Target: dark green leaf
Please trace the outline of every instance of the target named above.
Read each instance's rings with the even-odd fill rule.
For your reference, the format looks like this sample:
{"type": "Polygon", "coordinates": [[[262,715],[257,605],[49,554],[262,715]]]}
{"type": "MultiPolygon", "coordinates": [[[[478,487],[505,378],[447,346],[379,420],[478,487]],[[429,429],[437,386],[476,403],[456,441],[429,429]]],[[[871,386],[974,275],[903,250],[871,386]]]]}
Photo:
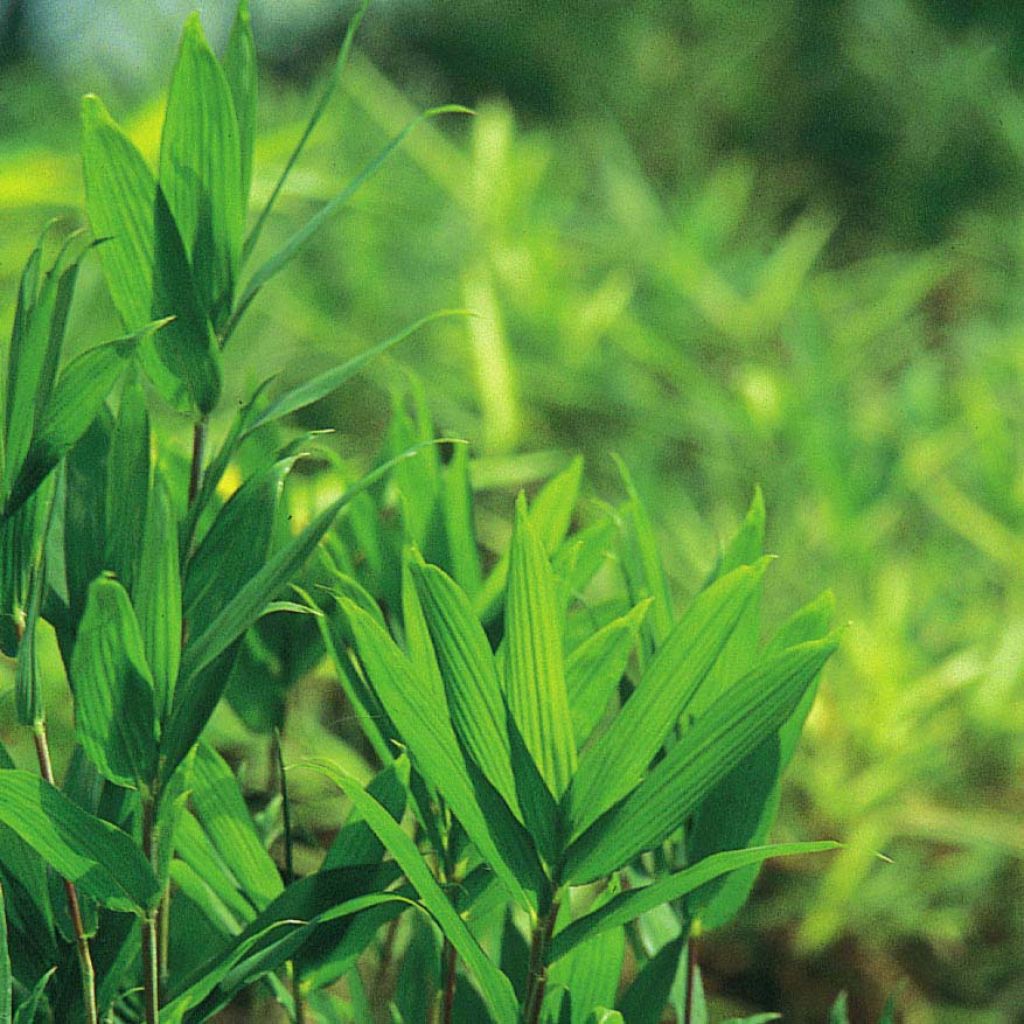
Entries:
{"type": "Polygon", "coordinates": [[[86,752],[104,776],[119,785],[149,787],[156,772],[158,730],[155,711],[153,679],[145,655],[141,633],[126,591],[118,581],[102,576],[90,586],[85,610],[71,660],[70,672],[75,694],[77,736],[86,752]]]}
{"type": "Polygon", "coordinates": [[[103,906],[142,916],[159,901],[160,889],[146,860],[130,837],[114,826],[85,812],[53,787],[32,773],[18,770],[0,770],[0,822],[9,827],[42,856],[53,869],[103,906]]]}
{"type": "Polygon", "coordinates": [[[14,1015],[13,1024],[35,1024],[38,1009],[48,982],[58,969],[57,965],[53,966],[42,975],[25,998],[18,1006],[14,1015]]]}
{"type": "Polygon", "coordinates": [[[644,966],[618,1003],[618,1009],[629,1024],[658,1024],[661,1020],[673,986],[681,967],[685,970],[686,936],[682,935],[666,943],[644,966]]]}

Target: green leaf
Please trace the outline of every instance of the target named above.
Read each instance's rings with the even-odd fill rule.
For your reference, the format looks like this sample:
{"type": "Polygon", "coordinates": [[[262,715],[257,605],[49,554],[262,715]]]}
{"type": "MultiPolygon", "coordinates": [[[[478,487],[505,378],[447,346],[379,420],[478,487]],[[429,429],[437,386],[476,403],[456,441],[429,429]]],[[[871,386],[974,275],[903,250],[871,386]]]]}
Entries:
{"type": "MultiPolygon", "coordinates": [[[[370,487],[389,472],[396,460],[390,460],[351,486],[314,519],[305,529],[276,552],[217,613],[202,632],[188,644],[183,653],[177,691],[180,697],[169,720],[161,750],[163,777],[168,777],[198,737],[213,711],[227,682],[222,673],[200,673],[230,648],[263,613],[267,605],[292,578],[324,536],[341,510],[357,495],[370,487]]],[[[418,449],[413,449],[398,458],[413,457],[418,449]]]]}
{"type": "Polygon", "coordinates": [[[751,595],[758,586],[769,561],[764,560],[755,567],[741,566],[700,593],[660,646],[637,687],[606,732],[584,754],[572,786],[571,803],[575,834],[579,834],[617,801],[636,786],[714,664],[751,595]],[[609,777],[609,765],[616,766],[609,777]]]}
{"type": "Polygon", "coordinates": [[[180,660],[182,628],[182,605],[177,521],[173,504],[159,469],[155,475],[147,506],[147,514],[142,542],[140,566],[133,594],[134,604],[143,640],[145,658],[152,671],[155,690],[155,703],[158,719],[163,722],[171,709],[180,660]]]}
{"type": "Polygon", "coordinates": [[[448,563],[453,578],[472,600],[481,586],[482,576],[473,518],[473,502],[469,471],[469,446],[458,445],[453,448],[450,462],[442,470],[441,498],[448,554],[448,563]]]}
{"type": "Polygon", "coordinates": [[[135,334],[94,347],[73,359],[63,371],[46,406],[17,477],[12,483],[4,512],[9,515],[30,495],[83,436],[133,357],[141,341],[167,323],[167,319],[151,323],[135,334]]]}
{"type": "Polygon", "coordinates": [[[616,1010],[612,1010],[602,1007],[598,1007],[593,1010],[587,1020],[587,1024],[626,1024],[622,1015],[616,1010]]]}
{"type": "Polygon", "coordinates": [[[105,520],[107,525],[104,558],[105,568],[113,571],[129,592],[133,589],[146,519],[146,509],[151,483],[151,434],[145,391],[137,374],[133,373],[125,381],[112,438],[109,457],[105,520]]]}
{"type": "Polygon", "coordinates": [[[207,414],[214,408],[220,396],[221,382],[220,352],[214,332],[195,281],[187,252],[162,188],[157,188],[153,205],[154,245],[152,316],[174,315],[175,319],[163,330],[142,345],[141,362],[148,376],[163,398],[181,412],[207,414]]]}
{"type": "Polygon", "coordinates": [[[42,598],[46,585],[46,543],[53,524],[56,498],[56,486],[40,492],[40,501],[45,512],[43,521],[28,553],[31,560],[27,614],[25,620],[23,636],[18,651],[15,678],[15,695],[17,720],[24,725],[34,725],[44,718],[43,700],[39,677],[36,643],[37,630],[41,615],[42,598]]]}
{"type": "Polygon", "coordinates": [[[509,737],[506,722],[507,712],[492,652],[486,636],[466,596],[443,570],[418,559],[411,564],[412,575],[431,636],[446,690],[450,712],[455,731],[470,757],[518,817],[519,805],[512,766],[509,737]]]}
{"type": "Polygon", "coordinates": [[[131,838],[115,826],[85,812],[52,786],[32,773],[19,770],[0,770],[0,822],[9,827],[42,856],[58,875],[72,882],[83,892],[110,909],[144,916],[160,899],[160,889],[146,860],[131,838]]]}
{"type": "Polygon", "coordinates": [[[471,972],[498,1024],[514,1024],[519,1019],[516,998],[508,980],[488,958],[433,876],[411,839],[381,806],[354,780],[327,762],[310,760],[306,765],[319,771],[338,785],[347,795],[395,859],[422,900],[424,905],[471,972]]]}
{"type": "Polygon", "coordinates": [[[217,331],[222,329],[230,313],[241,250],[245,206],[239,127],[230,86],[222,68],[205,40],[199,15],[195,11],[186,21],[170,85],[160,147],[159,181],[189,258],[202,311],[207,315],[217,331]]]}
{"type": "Polygon", "coordinates": [[[218,753],[209,745],[200,743],[193,766],[192,787],[192,801],[196,814],[220,855],[238,880],[244,894],[258,910],[264,909],[283,889],[280,875],[273,861],[260,841],[232,770],[218,753]]]}
{"type": "Polygon", "coordinates": [[[521,906],[536,905],[536,894],[541,890],[543,876],[526,834],[496,791],[474,786],[471,772],[454,731],[443,692],[438,694],[424,673],[417,671],[412,661],[402,653],[379,624],[351,601],[342,602],[374,692],[397,728],[420,774],[442,794],[478,851],[521,906]],[[535,895],[527,899],[527,890],[535,895]]]}
{"type": "Polygon", "coordinates": [[[409,337],[425,325],[441,319],[468,315],[466,311],[455,309],[444,309],[424,317],[376,345],[360,353],[340,366],[328,370],[286,392],[272,402],[247,425],[243,433],[243,438],[265,425],[283,418],[328,396],[357,374],[371,361],[409,337]]]}
{"type": "Polygon", "coordinates": [[[156,183],[152,173],[137,148],[113,120],[100,99],[93,94],[82,99],[82,152],[87,212],[94,236],[105,240],[98,251],[111,299],[128,331],[138,330],[151,319],[153,310],[154,210],[156,183]]]}
{"type": "MultiPolygon", "coordinates": [[[[529,509],[529,521],[539,537],[546,554],[552,555],[564,538],[570,526],[582,479],[583,459],[577,456],[568,466],[553,477],[538,491],[529,509]]],[[[475,597],[473,605],[481,621],[489,622],[500,612],[506,589],[510,560],[507,550],[495,565],[475,597]]]]}
{"type": "Polygon", "coordinates": [[[278,461],[253,475],[236,491],[220,510],[189,562],[184,584],[183,611],[191,633],[212,621],[218,612],[260,569],[266,562],[285,478],[297,460],[294,456],[278,461]]]}
{"type": "Polygon", "coordinates": [[[841,991],[829,1011],[828,1024],[849,1024],[848,1005],[848,999],[846,991],[841,991]]]}
{"type": "Polygon", "coordinates": [[[57,966],[53,966],[42,975],[25,998],[18,1006],[14,1016],[13,1024],[34,1024],[43,994],[50,979],[58,970],[57,966]]]}
{"type": "Polygon", "coordinates": [[[565,672],[566,688],[576,744],[581,747],[600,720],[626,669],[629,657],[637,642],[641,625],[653,599],[647,598],[627,613],[606,624],[575,649],[566,659],[565,672]]]}
{"type": "Polygon", "coordinates": [[[840,848],[833,840],[770,845],[718,853],[682,870],[674,872],[648,885],[621,892],[597,909],[573,922],[555,935],[549,949],[548,962],[553,963],[578,945],[604,929],[624,925],[650,910],[681,897],[723,874],[770,858],[820,852],[840,848]]]}
{"type": "MultiPolygon", "coordinates": [[[[455,105],[448,105],[424,111],[387,143],[382,149],[339,194],[329,201],[272,256],[259,267],[248,281],[237,304],[230,322],[224,332],[225,337],[230,336],[242,316],[261,289],[291,262],[301,248],[330,220],[334,217],[375,173],[416,127],[425,121],[446,113],[470,113],[466,108],[455,105]]],[[[254,231],[260,227],[262,216],[254,231]]]]}
{"type": "Polygon", "coordinates": [[[654,846],[680,825],[717,783],[788,718],[811,682],[838,645],[838,637],[832,636],[820,641],[797,645],[759,665],[731,687],[726,695],[683,736],[637,788],[587,830],[568,851],[564,878],[578,885],[618,869],[642,851],[654,846]]]}
{"type": "Polygon", "coordinates": [[[505,640],[507,647],[505,690],[509,710],[546,785],[557,800],[566,790],[577,766],[577,756],[566,690],[559,610],[557,606],[555,581],[541,544],[528,522],[525,495],[520,493],[516,507],[515,527],[510,549],[510,566],[505,615],[505,640]]]}
{"type": "Polygon", "coordinates": [[[231,95],[237,121],[240,155],[240,190],[243,218],[250,193],[258,101],[258,68],[248,0],[240,0],[222,64],[231,95]]]}
{"type": "Polygon", "coordinates": [[[121,786],[149,788],[156,774],[158,733],[154,702],[154,683],[146,659],[139,625],[124,587],[115,579],[100,577],[90,587],[71,661],[70,673],[75,695],[76,733],[84,749],[105,778],[121,786]]]}

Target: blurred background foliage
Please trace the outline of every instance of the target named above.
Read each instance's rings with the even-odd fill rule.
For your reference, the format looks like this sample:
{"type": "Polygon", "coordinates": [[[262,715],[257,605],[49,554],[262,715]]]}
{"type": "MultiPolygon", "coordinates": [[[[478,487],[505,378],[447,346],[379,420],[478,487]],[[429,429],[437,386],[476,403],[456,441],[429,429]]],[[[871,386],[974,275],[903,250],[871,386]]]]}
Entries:
{"type": "MultiPolygon", "coordinates": [[[[852,627],[832,666],[790,777],[778,838],[838,837],[850,845],[832,861],[768,866],[754,901],[734,927],[700,942],[709,990],[797,1021],[821,1020],[838,987],[849,987],[854,1019],[874,1019],[886,993],[906,978],[901,1002],[907,1024],[986,1024],[1019,1020],[1024,998],[1024,432],[1024,5],[936,0],[686,0],[676,3],[378,0],[363,26],[360,54],[284,197],[265,244],[283,239],[304,208],[330,195],[421,106],[447,100],[473,105],[478,115],[424,127],[251,314],[232,346],[226,407],[270,371],[297,378],[348,356],[435,308],[467,305],[479,318],[442,322],[377,364],[337,400],[312,409],[296,427],[334,426],[342,453],[365,458],[379,446],[394,390],[415,374],[439,430],[470,438],[486,483],[529,483],[578,450],[586,454],[592,501],[620,494],[611,450],[624,456],[653,510],[681,601],[699,585],[760,481],[769,505],[769,548],[780,554],[767,594],[768,619],[830,585],[852,627]]],[[[6,0],[0,6],[0,317],[10,324],[16,275],[46,217],[82,221],[76,105],[82,91],[103,91],[146,152],[156,151],[160,103],[185,2],[6,0]]],[[[352,6],[332,0],[252,0],[265,69],[254,193],[267,196],[336,48],[352,6]]],[[[288,726],[292,741],[348,750],[320,713],[325,682],[313,675],[292,696],[288,726]]],[[[71,350],[111,335],[115,319],[94,265],[84,274],[72,320],[71,350]]],[[[266,747],[228,716],[219,727],[259,780],[266,747]]],[[[198,3],[213,41],[227,36],[233,2],[198,3]]]]}

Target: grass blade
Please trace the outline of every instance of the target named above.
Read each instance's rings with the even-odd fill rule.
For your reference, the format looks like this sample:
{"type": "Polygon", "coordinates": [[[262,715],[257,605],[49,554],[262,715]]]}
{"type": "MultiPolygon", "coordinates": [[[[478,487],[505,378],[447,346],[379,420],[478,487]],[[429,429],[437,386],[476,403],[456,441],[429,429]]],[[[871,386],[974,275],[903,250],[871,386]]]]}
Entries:
{"type": "Polygon", "coordinates": [[[258,68],[248,0],[240,0],[222,64],[227,82],[231,93],[238,131],[240,155],[240,190],[243,220],[250,191],[255,140],[258,99],[258,68]]]}

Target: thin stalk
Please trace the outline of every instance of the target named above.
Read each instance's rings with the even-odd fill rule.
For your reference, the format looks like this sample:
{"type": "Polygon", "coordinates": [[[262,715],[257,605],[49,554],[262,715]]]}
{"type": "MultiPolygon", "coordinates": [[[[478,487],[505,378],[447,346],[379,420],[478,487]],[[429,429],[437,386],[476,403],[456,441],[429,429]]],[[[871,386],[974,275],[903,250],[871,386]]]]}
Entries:
{"type": "Polygon", "coordinates": [[[527,989],[523,1017],[524,1024],[539,1024],[545,995],[548,971],[546,961],[547,951],[553,932],[559,908],[558,900],[555,900],[545,916],[538,921],[534,928],[531,943],[527,989]]]}
{"type": "Polygon", "coordinates": [[[694,1003],[695,957],[693,939],[692,935],[687,942],[687,963],[686,970],[687,974],[686,993],[684,1008],[683,1024],[691,1024],[693,1019],[694,1003]]]}
{"type": "MultiPolygon", "coordinates": [[[[293,850],[291,811],[284,764],[280,731],[275,727],[273,734],[273,744],[276,766],[282,801],[282,818],[285,865],[285,886],[291,885],[295,878],[293,850]]],[[[295,1024],[306,1024],[305,1008],[301,992],[301,978],[296,963],[291,961],[291,978],[293,994],[295,1024]]]]}
{"type": "MultiPolygon", "coordinates": [[[[161,986],[161,974],[163,967],[160,956],[161,946],[160,929],[160,908],[156,908],[144,919],[142,925],[142,946],[143,982],[145,1017],[147,1024],[158,1024],[161,986]]],[[[145,793],[142,800],[142,832],[143,854],[156,871],[158,856],[158,837],[156,829],[157,796],[145,793]]]]}
{"type": "Polygon", "coordinates": [[[443,971],[443,986],[441,1024],[452,1024],[455,1000],[457,973],[457,953],[450,941],[446,938],[443,945],[442,957],[443,971]]]}
{"type": "MultiPolygon", "coordinates": [[[[142,944],[143,984],[145,1019],[146,1024],[159,1024],[160,984],[160,955],[159,930],[156,911],[152,911],[142,922],[142,944]]],[[[143,852],[150,864],[156,866],[157,856],[157,838],[155,826],[156,799],[153,795],[145,793],[142,802],[142,830],[143,852]]]]}
{"type": "Polygon", "coordinates": [[[206,434],[206,420],[201,420],[194,425],[193,436],[193,445],[188,494],[188,503],[189,509],[193,505],[201,487],[205,456],[206,434]]]}
{"type": "MultiPolygon", "coordinates": [[[[98,1011],[96,993],[96,979],[89,941],[85,932],[77,890],[74,884],[63,878],[62,883],[65,891],[68,907],[76,942],[76,947],[82,982],[86,1024],[98,1024],[98,1011]]],[[[38,761],[42,778],[51,785],[56,785],[52,766],[44,720],[40,719],[33,726],[33,734],[38,761]]]]}

